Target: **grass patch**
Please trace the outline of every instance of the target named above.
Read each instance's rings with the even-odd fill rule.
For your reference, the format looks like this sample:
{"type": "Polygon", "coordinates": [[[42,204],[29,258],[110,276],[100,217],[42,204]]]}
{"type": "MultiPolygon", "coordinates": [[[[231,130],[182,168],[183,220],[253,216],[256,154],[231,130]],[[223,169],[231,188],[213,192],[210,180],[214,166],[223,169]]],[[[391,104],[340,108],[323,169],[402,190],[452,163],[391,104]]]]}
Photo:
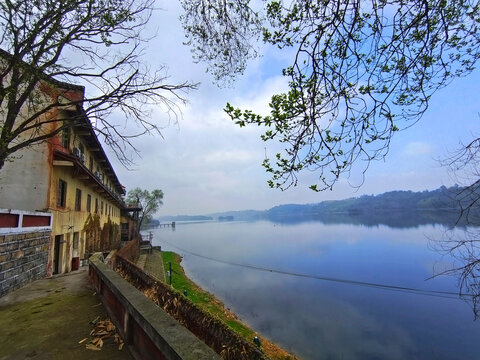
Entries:
{"type": "MultiPolygon", "coordinates": [[[[168,271],[170,270],[170,262],[173,271],[172,282],[172,287],[181,292],[187,291],[187,295],[190,300],[202,309],[216,317],[226,324],[229,328],[249,342],[253,342],[253,339],[256,333],[238,319],[236,315],[226,308],[223,303],[210,293],[202,289],[186,276],[183,268],[180,264],[182,258],[177,254],[173,252],[168,252],[162,251],[163,265],[164,263],[167,285],[169,281],[168,271]]],[[[282,360],[295,359],[295,357],[266,339],[261,338],[261,348],[267,357],[273,360],[282,360]]]]}

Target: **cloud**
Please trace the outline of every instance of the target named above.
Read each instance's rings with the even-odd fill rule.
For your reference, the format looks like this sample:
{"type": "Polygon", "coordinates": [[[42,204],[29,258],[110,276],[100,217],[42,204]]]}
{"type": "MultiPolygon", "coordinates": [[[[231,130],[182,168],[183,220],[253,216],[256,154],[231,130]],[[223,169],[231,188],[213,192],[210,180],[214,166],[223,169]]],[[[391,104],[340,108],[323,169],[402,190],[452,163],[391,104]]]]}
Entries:
{"type": "Polygon", "coordinates": [[[404,154],[407,156],[411,156],[413,157],[418,156],[433,155],[434,153],[434,145],[433,147],[430,143],[419,141],[414,141],[416,142],[411,142],[406,145],[404,149],[404,154]]]}
{"type": "MultiPolygon", "coordinates": [[[[268,105],[272,95],[288,91],[288,78],[281,76],[281,69],[287,65],[291,55],[288,51],[262,46],[263,56],[251,61],[246,71],[232,87],[220,88],[213,84],[213,79],[206,71],[206,64],[192,62],[190,49],[182,44],[185,39],[178,17],[182,11],[178,2],[170,2],[162,5],[164,9],[155,12],[149,27],[149,34],[157,33],[157,37],[147,45],[145,60],[153,67],[164,64],[168,66],[168,83],[172,84],[186,81],[201,83],[198,90],[185,94],[189,104],[180,106],[178,124],[175,117],[169,118],[161,106],[154,107],[151,118],[161,124],[163,138],[158,136],[145,136],[132,140],[141,152],[141,158],[137,159],[136,171],[127,171],[109,154],[121,182],[129,189],[139,186],[148,189],[161,188],[165,193],[165,204],[160,214],[203,214],[222,210],[265,209],[283,203],[311,203],[400,189],[422,190],[448,184],[449,180],[444,169],[440,168],[431,158],[437,155],[436,151],[448,142],[458,143],[458,135],[467,132],[477,118],[470,113],[475,112],[475,96],[476,76],[470,79],[470,85],[463,80],[458,87],[448,87],[443,90],[443,98],[448,100],[448,109],[441,108],[443,100],[432,104],[422,120],[412,128],[396,134],[389,153],[385,161],[371,163],[363,185],[359,190],[349,185],[360,185],[366,163],[361,161],[353,169],[350,178],[342,178],[332,191],[314,193],[306,188],[318,180],[319,172],[304,172],[299,176],[300,184],[285,191],[268,188],[266,182],[269,178],[261,164],[266,154],[271,157],[285,145],[270,141],[264,143],[259,136],[266,130],[256,126],[248,126],[241,128],[234,123],[223,110],[227,102],[242,109],[248,109],[265,116],[271,111],[268,105]],[[465,115],[464,96],[471,97],[468,103],[472,110],[465,115]],[[451,120],[460,116],[471,120],[462,120],[463,129],[451,120]],[[463,88],[470,89],[467,95],[463,88]]],[[[126,127],[134,129],[134,123],[126,127]]]]}

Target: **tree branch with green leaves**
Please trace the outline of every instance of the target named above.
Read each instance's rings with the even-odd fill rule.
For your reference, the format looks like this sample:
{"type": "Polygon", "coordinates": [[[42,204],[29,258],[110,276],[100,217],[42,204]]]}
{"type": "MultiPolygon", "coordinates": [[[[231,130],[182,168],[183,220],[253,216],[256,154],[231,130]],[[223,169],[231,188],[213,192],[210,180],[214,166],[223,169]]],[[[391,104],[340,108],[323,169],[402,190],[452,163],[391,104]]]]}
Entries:
{"type": "MultiPolygon", "coordinates": [[[[348,177],[354,163],[363,166],[364,173],[371,161],[385,158],[394,134],[415,124],[424,114],[434,93],[455,78],[469,74],[473,69],[480,55],[479,3],[475,1],[418,0],[414,1],[392,0],[388,1],[368,0],[314,1],[294,0],[290,1],[264,1],[263,12],[256,12],[255,24],[262,20],[263,42],[292,54],[290,65],[283,69],[283,74],[289,81],[289,92],[273,95],[270,104],[270,114],[259,114],[227,104],[225,111],[239,126],[258,125],[266,128],[262,140],[280,143],[284,149],[262,164],[272,176],[269,182],[270,187],[285,189],[298,183],[298,173],[312,171],[318,174],[318,181],[310,187],[317,191],[331,188],[344,175],[348,177]]],[[[202,47],[196,49],[211,66],[218,61],[227,64],[219,53],[220,42],[202,43],[202,47]]],[[[227,1],[229,17],[242,17],[244,7],[249,6],[249,1],[227,1]]],[[[197,20],[203,38],[210,38],[216,34],[209,25],[211,17],[197,20]]],[[[259,31],[259,26],[246,28],[251,38],[259,31]]],[[[235,58],[238,63],[253,53],[244,46],[243,58],[235,58]]],[[[188,26],[184,28],[191,37],[195,35],[188,26]]],[[[222,6],[221,2],[211,2],[211,7],[222,6]]],[[[235,67],[228,67],[232,75],[236,72],[235,67]]],[[[216,19],[226,25],[222,17],[216,19]]],[[[229,44],[222,43],[222,49],[229,44]]]]}

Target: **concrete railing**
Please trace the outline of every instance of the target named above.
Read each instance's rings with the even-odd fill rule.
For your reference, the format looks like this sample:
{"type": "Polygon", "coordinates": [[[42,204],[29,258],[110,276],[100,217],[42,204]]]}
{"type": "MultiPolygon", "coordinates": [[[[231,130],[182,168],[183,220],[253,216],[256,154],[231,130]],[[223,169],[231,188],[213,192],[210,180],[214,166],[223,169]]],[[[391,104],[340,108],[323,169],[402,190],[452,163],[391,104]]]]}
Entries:
{"type": "Polygon", "coordinates": [[[134,357],[138,359],[193,360],[207,360],[222,359],[215,352],[144,295],[115,272],[107,267],[101,260],[102,254],[95,254],[90,259],[89,276],[94,287],[99,294],[108,312],[134,357]]]}

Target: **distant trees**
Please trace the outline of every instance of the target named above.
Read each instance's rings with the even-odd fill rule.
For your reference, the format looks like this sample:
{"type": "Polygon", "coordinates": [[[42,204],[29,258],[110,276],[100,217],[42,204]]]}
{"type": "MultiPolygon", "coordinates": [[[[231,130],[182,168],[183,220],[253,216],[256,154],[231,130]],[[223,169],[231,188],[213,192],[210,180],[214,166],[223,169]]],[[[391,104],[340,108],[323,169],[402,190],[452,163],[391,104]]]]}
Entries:
{"type": "Polygon", "coordinates": [[[126,204],[133,206],[137,206],[141,207],[138,226],[139,229],[148,224],[152,219],[153,214],[157,211],[162,204],[163,206],[163,197],[164,195],[162,190],[156,189],[152,190],[151,192],[147,190],[143,190],[137,187],[129,191],[126,200],[126,204]]]}
{"type": "Polygon", "coordinates": [[[131,138],[150,132],[159,133],[159,126],[149,115],[150,104],[161,106],[170,116],[175,113],[177,102],[184,102],[183,92],[196,88],[195,84],[188,83],[168,84],[164,67],[151,69],[142,59],[143,45],[148,39],[143,32],[154,8],[154,0],[40,0],[36,1],[11,0],[0,3],[0,171],[6,161],[14,159],[19,150],[46,140],[75,124],[75,116],[88,116],[95,129],[125,165],[131,164],[130,151],[136,151],[131,138]],[[82,98],[67,96],[68,90],[59,81],[76,85],[77,90],[83,92],[82,86],[88,85],[88,90],[82,98]],[[57,110],[74,111],[74,117],[52,116],[57,110]],[[122,123],[135,122],[134,132],[129,132],[122,123]]]}

